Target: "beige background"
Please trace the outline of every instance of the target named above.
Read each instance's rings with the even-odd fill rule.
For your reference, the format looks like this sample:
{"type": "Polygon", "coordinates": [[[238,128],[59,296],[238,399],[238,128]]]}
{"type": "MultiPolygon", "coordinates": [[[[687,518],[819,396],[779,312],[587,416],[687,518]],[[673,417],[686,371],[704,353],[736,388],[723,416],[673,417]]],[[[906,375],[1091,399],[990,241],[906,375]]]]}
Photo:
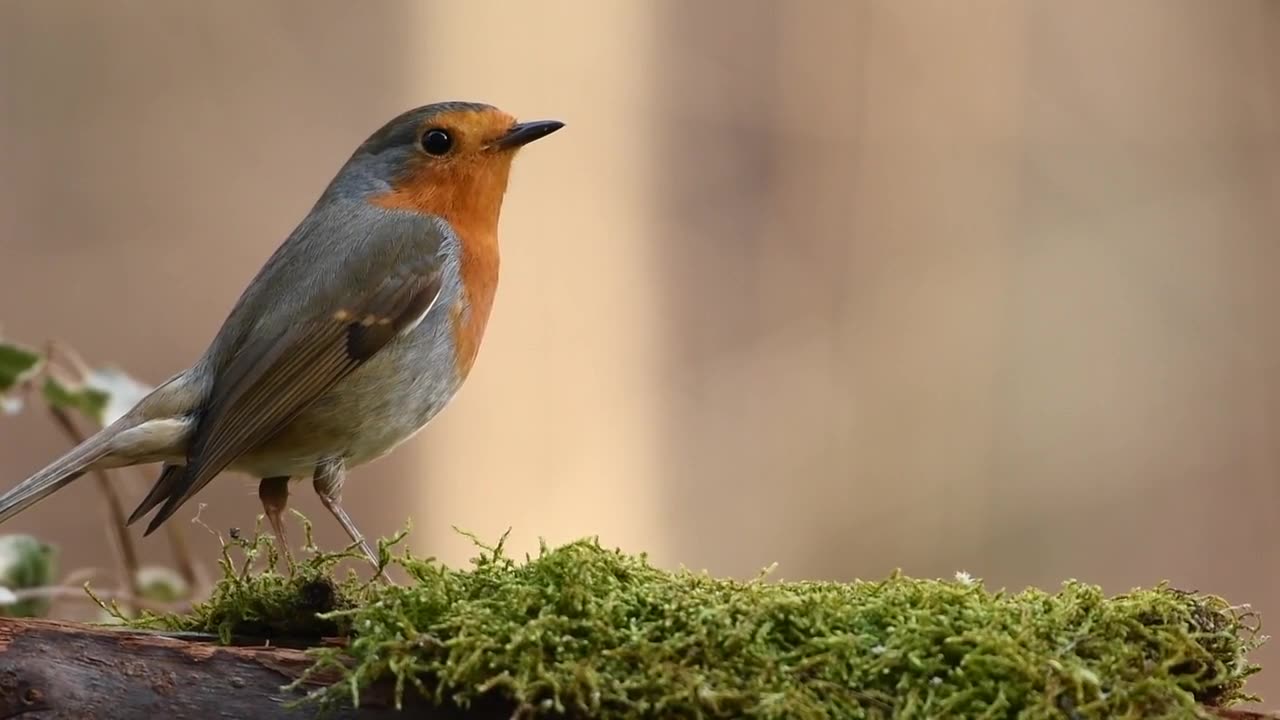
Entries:
{"type": "MultiPolygon", "coordinates": [[[[510,525],[517,551],[591,534],[656,560],[742,576],[777,560],[783,578],[877,577],[898,566],[915,575],[946,576],[961,568],[1010,589],[1080,578],[1117,591],[1166,579],[1280,615],[1274,519],[1280,514],[1280,236],[1280,3],[1256,0],[1025,1],[547,2],[201,3],[0,0],[0,322],[7,337],[68,340],[94,361],[117,361],[154,384],[195,359],[259,264],[300,218],[357,142],[397,111],[453,97],[492,102],[524,118],[559,117],[569,127],[521,155],[503,214],[504,276],[486,342],[468,386],[430,428],[393,456],[356,472],[347,491],[349,508],[368,533],[389,535],[412,515],[415,548],[461,564],[470,552],[451,524],[494,538],[510,525]]],[[[63,543],[68,565],[110,565],[92,483],[80,483],[9,524],[63,543]]],[[[0,471],[11,485],[65,447],[45,417],[0,418],[0,471]]],[[[259,508],[249,479],[228,474],[203,493],[204,519],[219,528],[250,525],[259,508]]],[[[318,521],[323,544],[342,540],[304,485],[294,503],[318,521]]],[[[1273,697],[1280,689],[1274,670],[1259,677],[1254,689],[1273,697]]],[[[148,560],[165,559],[161,536],[141,543],[148,560]]],[[[213,539],[192,528],[207,558],[213,539]]],[[[1257,658],[1280,664],[1274,645],[1257,658]]]]}

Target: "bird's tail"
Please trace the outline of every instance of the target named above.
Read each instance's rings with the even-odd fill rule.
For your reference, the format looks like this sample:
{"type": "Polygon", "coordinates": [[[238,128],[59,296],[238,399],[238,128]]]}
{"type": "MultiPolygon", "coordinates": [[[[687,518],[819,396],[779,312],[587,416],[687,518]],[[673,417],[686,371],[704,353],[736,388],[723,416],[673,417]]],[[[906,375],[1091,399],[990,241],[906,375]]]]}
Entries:
{"type": "Polygon", "coordinates": [[[65,486],[81,476],[110,453],[114,432],[110,433],[114,428],[109,427],[93,435],[41,470],[0,496],[0,523],[4,522],[65,486]]]}
{"type": "Polygon", "coordinates": [[[32,506],[91,470],[105,469],[163,461],[183,456],[192,426],[192,410],[199,401],[198,384],[192,384],[185,373],[179,373],[141,399],[126,413],[27,479],[0,496],[0,524],[32,506]]]}

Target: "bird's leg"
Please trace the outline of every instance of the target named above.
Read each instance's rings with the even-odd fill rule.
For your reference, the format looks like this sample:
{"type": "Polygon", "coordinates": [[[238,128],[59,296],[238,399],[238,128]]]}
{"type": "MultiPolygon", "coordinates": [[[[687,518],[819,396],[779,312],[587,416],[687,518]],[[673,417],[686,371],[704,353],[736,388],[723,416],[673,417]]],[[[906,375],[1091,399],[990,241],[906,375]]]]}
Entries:
{"type": "Polygon", "coordinates": [[[288,563],[292,568],[293,558],[289,547],[282,515],[287,507],[290,476],[279,476],[261,479],[259,485],[259,495],[265,513],[275,535],[277,546],[283,551],[288,563]]]}
{"type": "MultiPolygon", "coordinates": [[[[341,493],[345,479],[345,462],[340,458],[321,461],[316,467],[313,482],[314,488],[323,504],[337,520],[353,542],[359,544],[364,553],[375,568],[379,567],[378,557],[341,505],[341,493]]],[[[388,580],[384,572],[381,579],[388,580]]]]}

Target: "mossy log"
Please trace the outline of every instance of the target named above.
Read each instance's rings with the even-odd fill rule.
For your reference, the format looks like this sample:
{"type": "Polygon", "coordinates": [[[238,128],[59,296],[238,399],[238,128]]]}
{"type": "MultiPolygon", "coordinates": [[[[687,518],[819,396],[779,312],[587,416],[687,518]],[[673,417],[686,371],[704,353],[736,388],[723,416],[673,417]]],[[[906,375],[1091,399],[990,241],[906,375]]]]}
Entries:
{"type": "MultiPolygon", "coordinates": [[[[189,636],[109,628],[44,620],[0,618],[0,719],[47,720],[94,718],[254,718],[260,720],[292,719],[316,716],[316,707],[296,704],[306,690],[287,691],[282,688],[300,677],[312,663],[301,649],[276,646],[222,645],[193,633],[189,636]]],[[[434,707],[409,693],[400,712],[394,707],[389,683],[361,692],[361,707],[333,707],[326,716],[337,720],[411,717],[432,720],[462,720],[512,717],[514,707],[499,702],[465,710],[434,707]]],[[[1228,720],[1262,719],[1270,716],[1243,710],[1209,709],[1212,714],[1228,720]]],[[[337,678],[320,676],[308,680],[314,687],[337,678]]]]}
{"type": "Polygon", "coordinates": [[[223,579],[186,613],[127,617],[113,610],[118,627],[86,626],[24,620],[0,620],[0,718],[265,717],[373,718],[643,720],[649,718],[752,718],[783,720],[1004,717],[1137,720],[1141,718],[1263,718],[1238,708],[1256,699],[1244,682],[1260,669],[1248,656],[1262,643],[1256,613],[1217,597],[1160,586],[1108,597],[1097,587],[1069,580],[1055,593],[1032,588],[1013,594],[991,590],[962,572],[953,580],[912,579],[897,573],[882,581],[824,582],[737,580],[653,567],[644,559],[585,540],[543,550],[521,563],[487,546],[465,571],[408,555],[395,559],[381,542],[382,558],[406,572],[407,584],[387,584],[334,574],[346,554],[310,550],[312,557],[278,570],[267,538],[255,537],[224,546],[223,579]]]}
{"type": "MultiPolygon", "coordinates": [[[[282,688],[300,677],[312,663],[300,649],[275,646],[222,645],[194,634],[187,637],[44,620],[0,618],[0,719],[49,720],[96,718],[123,720],[130,718],[253,718],[257,720],[278,720],[316,717],[316,706],[296,703],[306,690],[287,691],[282,688]]],[[[465,710],[430,706],[420,698],[406,694],[401,712],[393,706],[390,682],[361,692],[361,707],[331,707],[324,717],[343,720],[420,717],[429,720],[509,719],[514,707],[497,703],[465,710]]],[[[320,676],[308,681],[314,687],[338,678],[320,676]]]]}

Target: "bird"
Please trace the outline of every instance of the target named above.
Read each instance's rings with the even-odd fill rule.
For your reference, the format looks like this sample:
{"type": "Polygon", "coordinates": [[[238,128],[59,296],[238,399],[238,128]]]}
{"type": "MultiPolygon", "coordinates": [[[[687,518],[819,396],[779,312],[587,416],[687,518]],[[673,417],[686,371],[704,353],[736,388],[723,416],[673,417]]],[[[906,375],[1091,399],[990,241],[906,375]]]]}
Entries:
{"type": "Polygon", "coordinates": [[[417,433],[451,401],[472,370],[490,316],[499,277],[498,224],[514,158],[523,147],[564,127],[560,120],[520,121],[492,104],[446,100],[409,109],[392,118],[359,144],[293,231],[276,248],[242,292],[201,356],[151,391],[123,415],[0,496],[0,525],[90,471],[161,462],[157,479],[125,523],[131,526],[154,510],[143,536],[149,536],[222,471],[240,472],[257,479],[259,500],[278,543],[289,553],[283,518],[292,482],[309,478],[322,504],[375,567],[379,559],[341,503],[348,470],[384,456],[417,433]]]}

